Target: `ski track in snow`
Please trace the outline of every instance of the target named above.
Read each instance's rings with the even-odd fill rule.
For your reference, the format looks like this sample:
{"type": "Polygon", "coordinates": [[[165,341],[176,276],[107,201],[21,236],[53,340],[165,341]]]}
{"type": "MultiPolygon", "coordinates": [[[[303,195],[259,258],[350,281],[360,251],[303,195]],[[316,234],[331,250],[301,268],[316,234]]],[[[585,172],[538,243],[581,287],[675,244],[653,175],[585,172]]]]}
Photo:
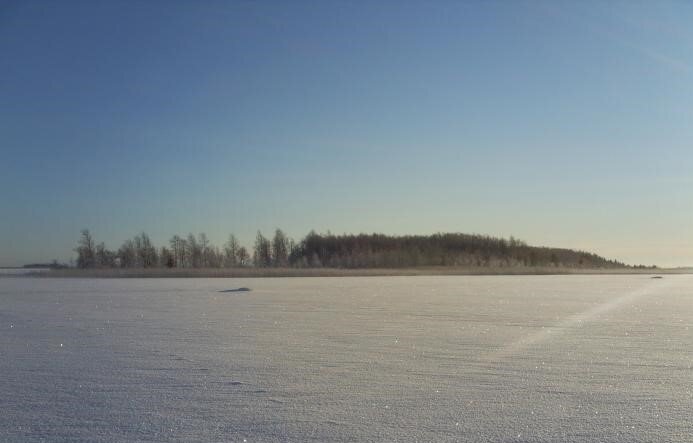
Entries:
{"type": "Polygon", "coordinates": [[[600,304],[582,312],[572,315],[552,326],[542,327],[539,331],[522,337],[518,340],[489,355],[487,359],[491,362],[512,357],[530,347],[547,342],[560,340],[561,336],[572,333],[575,328],[581,328],[607,314],[625,305],[633,303],[644,296],[655,296],[662,293],[675,284],[674,280],[670,279],[665,281],[659,280],[650,283],[644,287],[637,288],[626,294],[600,304]]]}

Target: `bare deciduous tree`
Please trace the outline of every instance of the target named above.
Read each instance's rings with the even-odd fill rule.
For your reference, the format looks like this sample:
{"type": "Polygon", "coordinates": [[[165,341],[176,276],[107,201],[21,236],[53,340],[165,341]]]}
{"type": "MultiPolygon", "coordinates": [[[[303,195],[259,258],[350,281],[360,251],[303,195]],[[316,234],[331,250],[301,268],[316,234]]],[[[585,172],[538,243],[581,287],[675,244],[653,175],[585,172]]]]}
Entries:
{"type": "Polygon", "coordinates": [[[188,235],[186,252],[187,254],[187,260],[190,267],[197,268],[201,266],[201,249],[194,235],[191,233],[188,235]]]}
{"type": "Polygon", "coordinates": [[[134,243],[130,238],[123,243],[118,252],[118,256],[119,262],[121,267],[126,268],[130,268],[138,266],[137,250],[134,243]]]}
{"type": "Polygon", "coordinates": [[[186,249],[185,244],[185,240],[178,235],[174,235],[169,241],[169,243],[173,257],[174,263],[174,267],[186,267],[185,257],[186,257],[185,251],[186,249]]]}
{"type": "Polygon", "coordinates": [[[162,267],[172,268],[176,266],[176,261],[174,257],[174,253],[169,249],[164,246],[161,249],[159,255],[159,266],[162,267]]]}
{"type": "Polygon", "coordinates": [[[272,261],[274,266],[279,267],[283,267],[288,266],[288,261],[289,241],[288,239],[281,229],[276,229],[274,237],[272,241],[272,261]]]}
{"type": "Polygon", "coordinates": [[[238,265],[241,266],[249,266],[250,264],[250,256],[246,248],[242,246],[238,249],[237,255],[238,265]]]}
{"type": "Polygon", "coordinates": [[[234,267],[239,265],[239,260],[238,253],[240,247],[236,237],[231,233],[227,242],[224,247],[225,259],[224,263],[226,267],[234,267]]]}
{"type": "Polygon", "coordinates": [[[108,250],[103,242],[100,242],[96,247],[96,255],[95,253],[96,266],[102,268],[114,267],[116,263],[116,253],[110,250],[108,250]]]}
{"type": "Polygon", "coordinates": [[[96,254],[93,237],[88,229],[83,229],[81,232],[81,237],[78,246],[74,251],[78,253],[77,263],[77,267],[82,268],[93,268],[96,264],[96,254]]]}
{"type": "Polygon", "coordinates": [[[256,237],[254,248],[253,262],[256,267],[268,267],[272,265],[271,247],[271,243],[268,239],[264,237],[260,231],[258,231],[256,237]]]}

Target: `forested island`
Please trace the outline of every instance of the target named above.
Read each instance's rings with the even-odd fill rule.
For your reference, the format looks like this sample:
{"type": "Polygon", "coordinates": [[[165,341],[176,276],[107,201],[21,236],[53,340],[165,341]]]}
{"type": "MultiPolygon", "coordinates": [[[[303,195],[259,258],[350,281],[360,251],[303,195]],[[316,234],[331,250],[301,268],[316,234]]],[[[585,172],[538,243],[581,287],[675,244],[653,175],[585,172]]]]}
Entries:
{"type": "Polygon", "coordinates": [[[273,236],[267,237],[258,231],[252,249],[242,246],[234,235],[230,235],[227,242],[220,247],[211,243],[205,234],[181,236],[173,235],[167,245],[156,247],[145,232],[125,241],[117,250],[107,248],[103,242],[97,242],[86,228],[81,233],[75,252],[77,256],[74,266],[81,269],[194,268],[208,269],[219,268],[294,268],[301,269],[324,268],[347,269],[389,269],[431,267],[448,267],[490,269],[536,268],[587,269],[614,269],[645,268],[641,266],[634,267],[587,252],[561,248],[531,246],[512,237],[508,239],[482,235],[455,233],[438,233],[430,235],[412,235],[398,236],[379,234],[319,234],[313,231],[297,241],[289,237],[280,229],[276,229],[273,236]]]}

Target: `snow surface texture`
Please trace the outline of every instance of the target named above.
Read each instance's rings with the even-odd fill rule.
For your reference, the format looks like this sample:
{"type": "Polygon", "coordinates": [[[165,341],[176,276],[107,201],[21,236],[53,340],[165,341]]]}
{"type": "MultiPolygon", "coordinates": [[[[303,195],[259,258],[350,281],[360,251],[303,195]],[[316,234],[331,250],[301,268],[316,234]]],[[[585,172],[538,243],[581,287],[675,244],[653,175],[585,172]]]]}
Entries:
{"type": "Polygon", "coordinates": [[[474,276],[250,279],[86,279],[0,278],[0,441],[312,441],[693,442],[693,276],[674,275],[656,281],[645,275],[583,276],[474,276]],[[219,290],[249,286],[253,292],[222,294],[219,290]]]}

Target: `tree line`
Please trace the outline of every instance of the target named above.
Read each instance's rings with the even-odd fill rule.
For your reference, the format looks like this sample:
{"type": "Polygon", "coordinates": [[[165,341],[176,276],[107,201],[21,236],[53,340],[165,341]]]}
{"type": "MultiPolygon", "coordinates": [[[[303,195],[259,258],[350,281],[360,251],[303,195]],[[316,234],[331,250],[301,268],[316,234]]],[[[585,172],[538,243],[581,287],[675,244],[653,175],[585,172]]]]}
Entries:
{"type": "Polygon", "coordinates": [[[80,268],[164,268],[281,267],[387,268],[430,266],[503,267],[621,268],[626,264],[587,252],[558,248],[534,247],[512,237],[508,239],[489,236],[457,233],[439,233],[431,235],[396,236],[380,234],[319,234],[312,231],[299,241],[295,241],[278,228],[270,239],[258,231],[251,251],[241,245],[232,233],[222,247],[214,246],[204,234],[183,236],[173,235],[166,246],[156,247],[145,232],[125,241],[117,250],[108,249],[103,242],[97,243],[87,228],[81,234],[75,251],[77,255],[76,266],[80,268]]]}

